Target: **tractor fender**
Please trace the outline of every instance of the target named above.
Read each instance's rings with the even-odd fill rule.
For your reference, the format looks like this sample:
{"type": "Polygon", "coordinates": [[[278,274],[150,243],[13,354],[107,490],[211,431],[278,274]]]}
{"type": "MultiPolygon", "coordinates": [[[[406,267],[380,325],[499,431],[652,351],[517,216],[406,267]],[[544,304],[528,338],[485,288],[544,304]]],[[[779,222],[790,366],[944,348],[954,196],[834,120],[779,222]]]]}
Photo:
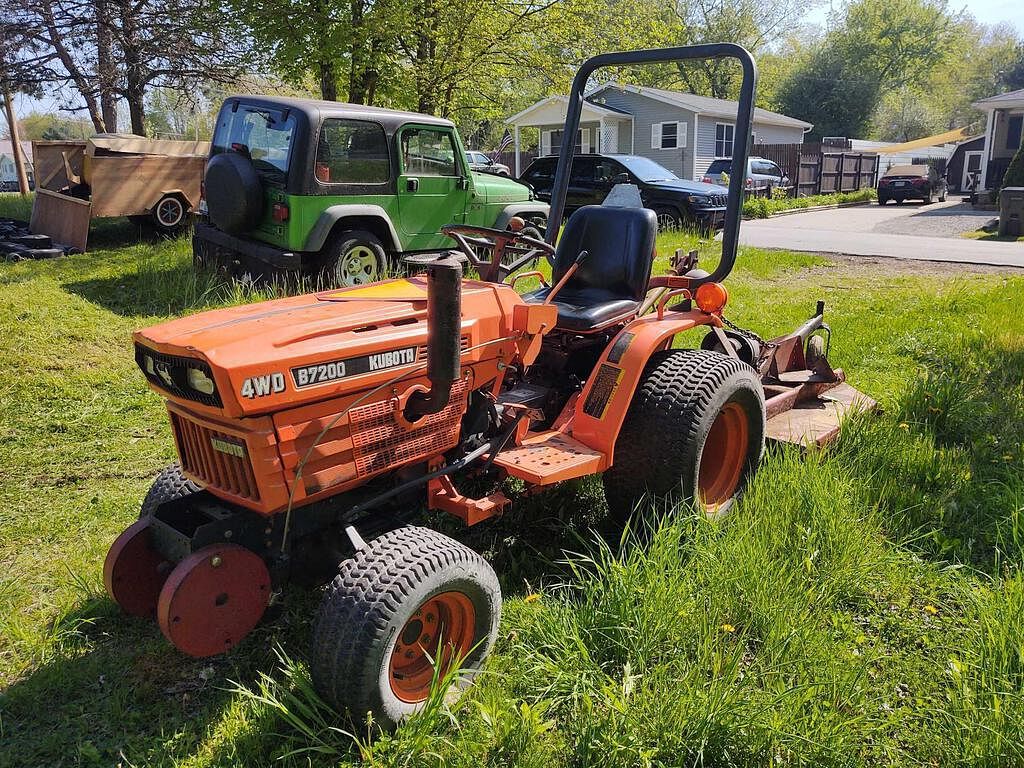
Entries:
{"type": "Polygon", "coordinates": [[[530,216],[543,216],[546,220],[550,209],[548,205],[539,201],[511,204],[506,206],[499,214],[494,224],[494,228],[503,230],[507,228],[510,219],[515,216],[520,216],[526,218],[530,216]]]}
{"type": "Polygon", "coordinates": [[[401,241],[393,223],[385,210],[380,205],[366,204],[341,204],[326,208],[320,215],[310,231],[302,250],[309,252],[316,252],[321,250],[337,224],[345,219],[359,219],[358,226],[363,229],[374,228],[387,249],[398,252],[402,250],[401,241]],[[370,219],[371,227],[365,226],[370,219]],[[371,226],[377,223],[377,227],[371,226]]]}
{"type": "Polygon", "coordinates": [[[669,312],[662,320],[653,312],[630,322],[607,347],[576,401],[572,425],[572,437],[603,454],[602,471],[611,465],[616,440],[647,362],[654,353],[667,348],[676,334],[700,326],[720,325],[721,321],[714,316],[699,311],[669,312]]]}

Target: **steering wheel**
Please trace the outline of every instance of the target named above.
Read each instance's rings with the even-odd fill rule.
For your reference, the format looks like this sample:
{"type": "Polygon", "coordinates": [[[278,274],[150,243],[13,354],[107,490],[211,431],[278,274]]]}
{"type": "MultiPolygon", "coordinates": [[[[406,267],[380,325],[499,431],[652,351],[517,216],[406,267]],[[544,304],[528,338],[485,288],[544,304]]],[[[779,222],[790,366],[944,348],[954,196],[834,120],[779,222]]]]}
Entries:
{"type": "Polygon", "coordinates": [[[477,270],[483,280],[489,282],[503,282],[507,276],[526,265],[537,258],[538,252],[543,254],[553,266],[554,247],[542,240],[525,235],[518,231],[459,224],[450,224],[442,227],[441,232],[455,239],[460,250],[477,270]],[[481,259],[473,247],[490,250],[491,256],[489,260],[481,259]],[[513,258],[510,263],[503,263],[503,258],[510,254],[513,258]]]}

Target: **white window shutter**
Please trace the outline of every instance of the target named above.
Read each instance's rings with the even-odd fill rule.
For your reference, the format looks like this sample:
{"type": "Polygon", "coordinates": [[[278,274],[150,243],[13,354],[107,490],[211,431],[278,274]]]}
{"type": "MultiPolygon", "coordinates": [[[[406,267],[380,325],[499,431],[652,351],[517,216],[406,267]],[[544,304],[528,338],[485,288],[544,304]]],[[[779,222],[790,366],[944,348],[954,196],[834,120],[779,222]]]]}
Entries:
{"type": "Polygon", "coordinates": [[[677,130],[677,147],[682,148],[687,146],[687,128],[688,124],[683,122],[676,122],[677,130]]]}
{"type": "Polygon", "coordinates": [[[590,152],[590,136],[591,132],[589,128],[581,129],[580,145],[582,154],[586,154],[590,152]]]}
{"type": "Polygon", "coordinates": [[[651,149],[662,149],[662,140],[661,133],[662,123],[653,123],[651,127],[652,128],[651,145],[651,149]]]}
{"type": "Polygon", "coordinates": [[[551,131],[541,131],[541,156],[547,156],[551,154],[551,131]]]}

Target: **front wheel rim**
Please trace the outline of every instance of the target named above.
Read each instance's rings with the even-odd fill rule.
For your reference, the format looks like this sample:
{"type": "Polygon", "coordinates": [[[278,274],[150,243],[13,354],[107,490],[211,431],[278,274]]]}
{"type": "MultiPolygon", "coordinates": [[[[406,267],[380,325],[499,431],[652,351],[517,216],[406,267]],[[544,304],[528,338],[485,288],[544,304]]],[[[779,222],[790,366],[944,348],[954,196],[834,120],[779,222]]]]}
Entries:
{"type": "Polygon", "coordinates": [[[659,231],[673,231],[679,229],[680,224],[678,218],[671,213],[657,213],[657,220],[659,231]]]}
{"type": "Polygon", "coordinates": [[[336,273],[338,283],[343,286],[361,285],[375,281],[378,276],[379,267],[377,255],[369,245],[356,245],[343,253],[338,261],[336,273]]]}
{"type": "Polygon", "coordinates": [[[159,203],[157,209],[157,219],[160,224],[166,227],[171,227],[176,226],[180,222],[184,215],[184,208],[180,201],[173,198],[168,198],[159,203]]]}
{"type": "Polygon", "coordinates": [[[702,451],[698,475],[698,495],[701,503],[708,511],[715,512],[735,496],[739,486],[750,444],[750,430],[746,414],[740,403],[730,402],[723,407],[712,424],[702,451]]]}
{"type": "Polygon", "coordinates": [[[390,688],[396,697],[407,703],[420,703],[428,697],[434,676],[435,661],[438,667],[438,679],[442,679],[454,662],[465,658],[472,648],[476,622],[476,610],[468,596],[458,591],[447,591],[434,596],[419,606],[397,635],[388,666],[390,688]]]}

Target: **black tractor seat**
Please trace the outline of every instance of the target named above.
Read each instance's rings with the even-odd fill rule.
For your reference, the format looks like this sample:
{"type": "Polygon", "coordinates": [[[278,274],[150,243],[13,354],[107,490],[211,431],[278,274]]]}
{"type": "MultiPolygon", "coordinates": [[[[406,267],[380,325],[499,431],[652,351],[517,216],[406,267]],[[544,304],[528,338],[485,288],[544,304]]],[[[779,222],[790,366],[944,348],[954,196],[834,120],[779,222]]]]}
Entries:
{"type": "MultiPolygon", "coordinates": [[[[584,250],[588,255],[568,282],[556,295],[552,303],[558,310],[557,328],[584,333],[593,332],[629,319],[636,313],[646,293],[653,263],[657,221],[655,213],[649,209],[591,205],[582,207],[571,215],[556,247],[551,285],[557,284],[584,250]]],[[[553,288],[546,287],[524,295],[524,300],[533,303],[543,303],[553,288]]]]}

